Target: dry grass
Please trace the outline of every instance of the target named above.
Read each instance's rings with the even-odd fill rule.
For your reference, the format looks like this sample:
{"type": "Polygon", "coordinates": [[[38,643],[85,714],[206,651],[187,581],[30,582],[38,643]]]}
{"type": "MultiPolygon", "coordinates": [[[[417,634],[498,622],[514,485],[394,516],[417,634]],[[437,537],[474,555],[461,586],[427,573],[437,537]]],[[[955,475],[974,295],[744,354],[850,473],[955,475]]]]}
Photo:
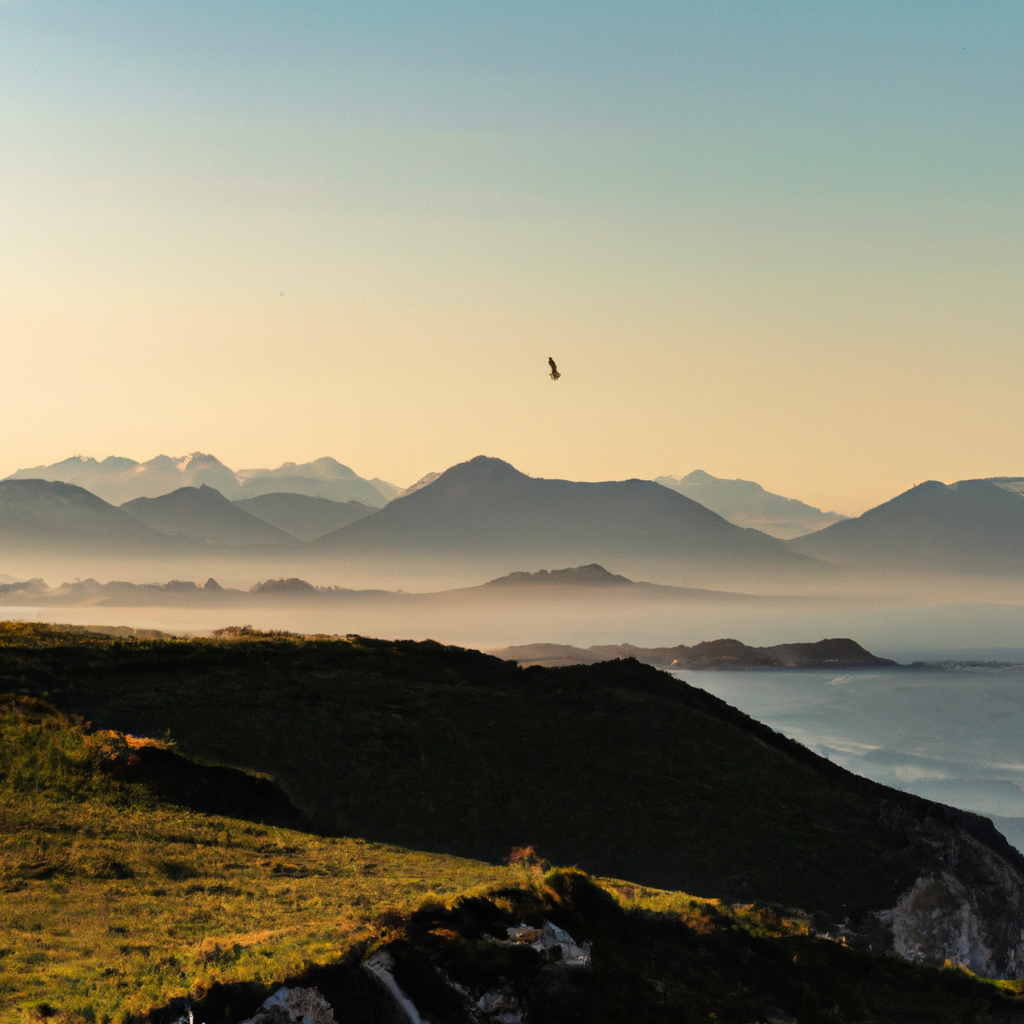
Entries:
{"type": "Polygon", "coordinates": [[[0,1020],[22,1020],[58,1011],[64,1016],[102,1022],[139,1015],[175,996],[201,992],[217,981],[252,980],[269,984],[309,965],[332,961],[356,942],[376,935],[375,921],[385,909],[403,911],[471,889],[507,882],[509,869],[443,855],[415,853],[353,839],[327,838],[159,805],[136,787],[121,785],[97,768],[120,747],[116,735],[90,733],[63,717],[24,703],[7,707],[0,724],[0,1020]]]}
{"type": "Polygon", "coordinates": [[[42,1002],[99,1022],[138,1015],[176,995],[201,991],[216,981],[255,980],[269,984],[310,964],[333,961],[355,942],[375,935],[374,920],[386,907],[402,911],[476,887],[498,884],[508,877],[507,869],[445,856],[409,852],[349,839],[328,839],[173,809],[115,809],[97,802],[57,809],[43,801],[5,802],[0,813],[0,1020],[20,1020],[26,1010],[42,1002]]]}

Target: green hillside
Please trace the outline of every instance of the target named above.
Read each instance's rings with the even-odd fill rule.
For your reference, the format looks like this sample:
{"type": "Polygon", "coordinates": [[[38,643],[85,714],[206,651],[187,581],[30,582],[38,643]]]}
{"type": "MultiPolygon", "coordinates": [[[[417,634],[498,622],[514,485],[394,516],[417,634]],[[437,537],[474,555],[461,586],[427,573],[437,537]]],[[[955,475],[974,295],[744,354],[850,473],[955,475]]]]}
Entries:
{"type": "Polygon", "coordinates": [[[207,815],[156,800],[145,785],[125,781],[136,753],[121,736],[90,733],[38,701],[0,698],[0,1020],[18,1020],[32,1006],[40,1018],[57,1009],[74,1011],[86,1021],[120,1020],[216,982],[254,982],[265,985],[314,964],[332,962],[355,943],[376,935],[372,923],[384,906],[407,911],[423,900],[503,880],[508,871],[481,863],[393,849],[355,839],[327,838],[226,817],[207,815]]]}
{"type": "MultiPolygon", "coordinates": [[[[31,697],[0,698],[0,1021],[133,1022],[188,993],[197,1001],[197,1020],[226,1023],[247,1017],[281,981],[317,986],[332,1003],[338,1022],[365,1024],[395,1020],[388,998],[358,965],[382,945],[395,961],[395,976],[428,1021],[445,1024],[471,1020],[442,979],[452,979],[473,996],[500,985],[537,1023],[750,1020],[1003,1021],[1024,1020],[1016,984],[982,982],[959,970],[917,967],[808,937],[808,921],[763,904],[738,908],[625,882],[595,881],[575,870],[549,871],[527,854],[508,867],[402,850],[354,839],[330,838],[192,810],[156,799],[139,753],[152,748],[178,759],[173,750],[85,727],[31,697]],[[513,923],[541,924],[547,919],[570,931],[578,942],[593,942],[592,969],[565,967],[525,947],[496,943],[513,923]]],[[[241,800],[248,779],[209,773],[194,797],[214,800],[218,788],[241,800]]]]}
{"type": "Polygon", "coordinates": [[[171,736],[186,755],[272,775],[317,831],[497,862],[513,847],[532,845],[553,863],[576,864],[593,873],[734,901],[767,900],[850,918],[892,905],[923,870],[938,863],[936,849],[953,829],[936,806],[854,776],[705,693],[633,660],[554,669],[525,668],[474,652],[427,643],[253,635],[186,641],[123,640],[11,625],[0,627],[0,688],[42,696],[100,726],[143,735],[171,736]]]}

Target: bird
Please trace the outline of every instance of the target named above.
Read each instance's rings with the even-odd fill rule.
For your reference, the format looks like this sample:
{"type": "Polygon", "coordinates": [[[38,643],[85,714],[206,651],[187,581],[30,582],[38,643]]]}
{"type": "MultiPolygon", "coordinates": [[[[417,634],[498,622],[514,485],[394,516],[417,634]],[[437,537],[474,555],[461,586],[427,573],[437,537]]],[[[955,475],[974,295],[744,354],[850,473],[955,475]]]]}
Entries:
{"type": "Polygon", "coordinates": [[[549,375],[552,380],[558,380],[561,375],[558,370],[555,362],[553,358],[549,356],[548,361],[551,371],[549,375]]]}

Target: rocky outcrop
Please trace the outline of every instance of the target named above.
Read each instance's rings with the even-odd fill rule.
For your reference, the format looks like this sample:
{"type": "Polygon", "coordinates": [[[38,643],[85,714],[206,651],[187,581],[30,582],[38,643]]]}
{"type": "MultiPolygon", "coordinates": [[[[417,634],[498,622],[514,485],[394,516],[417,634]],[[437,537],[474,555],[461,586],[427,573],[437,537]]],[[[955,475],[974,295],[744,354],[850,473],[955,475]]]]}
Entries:
{"type": "MultiPolygon", "coordinates": [[[[456,996],[465,1018],[477,1024],[525,1024],[527,1016],[519,994],[507,978],[503,984],[466,987],[441,968],[435,968],[437,975],[450,993],[456,996]]],[[[577,968],[589,968],[591,964],[591,945],[588,941],[577,944],[568,932],[549,921],[545,921],[538,928],[523,924],[507,927],[508,940],[501,940],[489,935],[489,941],[504,947],[527,945],[542,956],[544,962],[550,966],[577,968]]],[[[362,968],[378,982],[388,994],[405,1024],[427,1024],[415,1002],[399,985],[395,977],[396,962],[387,949],[378,950],[362,964],[362,968]]]]}
{"type": "Polygon", "coordinates": [[[293,988],[281,987],[273,995],[266,999],[256,1014],[241,1024],[336,1024],[332,1008],[316,988],[293,988]]]}
{"type": "Polygon", "coordinates": [[[989,825],[988,831],[978,824],[985,820],[950,809],[953,815],[966,819],[956,831],[936,835],[937,867],[922,873],[890,909],[872,914],[860,929],[840,928],[839,933],[852,944],[889,951],[911,961],[940,966],[948,961],[985,977],[1014,979],[1024,977],[1024,873],[1019,855],[999,849],[1001,836],[989,825]]]}

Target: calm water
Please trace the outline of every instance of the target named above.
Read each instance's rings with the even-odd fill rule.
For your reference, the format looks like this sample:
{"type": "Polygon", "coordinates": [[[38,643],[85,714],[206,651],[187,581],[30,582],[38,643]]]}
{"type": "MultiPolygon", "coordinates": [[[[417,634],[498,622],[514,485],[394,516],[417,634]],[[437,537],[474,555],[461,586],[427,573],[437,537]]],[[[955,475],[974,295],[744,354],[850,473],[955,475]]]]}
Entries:
{"type": "Polygon", "coordinates": [[[808,671],[684,672],[679,677],[708,691],[852,771],[888,785],[989,816],[1018,848],[1024,847],[1024,664],[1005,668],[907,669],[839,673],[808,671]]]}

